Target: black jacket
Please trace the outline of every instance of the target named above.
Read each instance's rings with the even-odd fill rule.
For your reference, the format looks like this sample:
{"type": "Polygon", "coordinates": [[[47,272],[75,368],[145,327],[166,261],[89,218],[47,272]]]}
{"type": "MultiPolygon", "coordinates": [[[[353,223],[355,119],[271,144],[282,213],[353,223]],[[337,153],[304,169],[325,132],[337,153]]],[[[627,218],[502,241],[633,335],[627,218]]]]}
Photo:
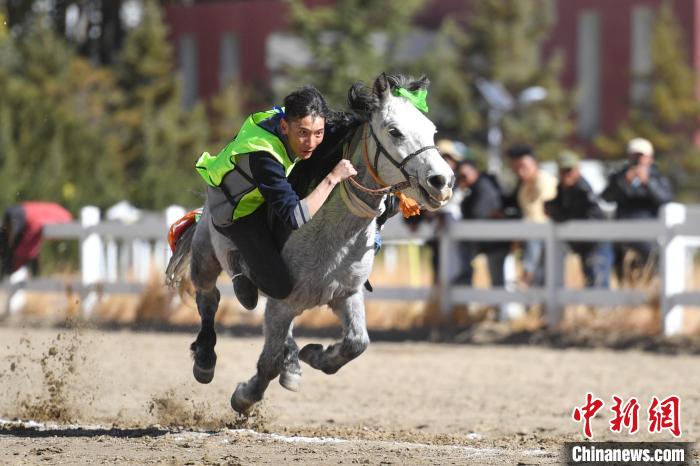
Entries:
{"type": "Polygon", "coordinates": [[[462,201],[460,205],[461,212],[464,219],[485,219],[501,217],[503,209],[503,196],[499,186],[494,177],[488,174],[482,173],[471,187],[469,192],[462,201]]]}
{"type": "Polygon", "coordinates": [[[597,197],[587,181],[581,176],[576,184],[569,188],[564,189],[560,183],[557,188],[557,194],[555,198],[545,203],[545,208],[548,215],[554,221],[559,222],[577,219],[604,219],[604,215],[599,205],[597,197]]]}
{"type": "MultiPolygon", "coordinates": [[[[560,182],[557,188],[557,194],[554,199],[545,203],[545,211],[551,219],[557,222],[579,219],[604,219],[605,217],[599,205],[599,200],[586,180],[581,176],[575,185],[569,188],[563,188],[560,182]]],[[[569,245],[573,251],[583,256],[590,252],[597,243],[589,242],[570,242],[569,245]]]]}
{"type": "Polygon", "coordinates": [[[667,178],[661,176],[656,167],[652,165],[647,183],[628,183],[625,177],[626,171],[631,167],[626,163],[621,169],[611,174],[608,180],[608,185],[601,197],[607,201],[617,203],[616,217],[620,219],[653,218],[657,217],[660,206],[673,200],[673,194],[671,186],[667,178]]]}

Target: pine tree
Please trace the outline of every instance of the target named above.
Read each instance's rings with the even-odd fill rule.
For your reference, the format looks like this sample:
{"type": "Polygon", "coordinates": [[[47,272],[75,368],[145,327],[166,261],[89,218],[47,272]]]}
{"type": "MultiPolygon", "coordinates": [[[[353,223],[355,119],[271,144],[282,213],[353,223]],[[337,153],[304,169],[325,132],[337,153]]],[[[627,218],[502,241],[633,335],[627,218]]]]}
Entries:
{"type": "Polygon", "coordinates": [[[563,89],[558,78],[562,65],[561,58],[556,54],[545,61],[542,57],[542,46],[553,24],[553,6],[551,0],[504,1],[500,0],[472,0],[467,3],[469,14],[460,20],[446,18],[436,36],[432,52],[417,64],[418,68],[427,69],[431,82],[431,116],[442,134],[462,139],[478,154],[483,155],[487,147],[488,110],[485,102],[475,86],[477,79],[482,78],[502,85],[514,99],[526,88],[542,85],[548,93],[546,99],[523,108],[516,108],[503,116],[501,124],[503,131],[503,147],[515,142],[531,144],[544,159],[554,156],[573,129],[570,112],[570,98],[563,89]]]}
{"type": "Polygon", "coordinates": [[[194,194],[203,189],[193,167],[198,154],[203,150],[208,137],[208,127],[201,103],[189,112],[182,108],[181,85],[175,75],[172,50],[167,40],[167,33],[160,8],[155,0],[149,0],[144,3],[142,23],[130,32],[116,66],[116,71],[119,83],[125,92],[125,100],[119,105],[114,119],[122,129],[122,137],[125,143],[123,153],[130,200],[144,208],[161,208],[174,203],[193,205],[201,202],[194,194]]]}
{"type": "Polygon", "coordinates": [[[247,115],[244,109],[249,99],[249,93],[247,89],[238,82],[233,81],[222,88],[220,92],[208,101],[208,110],[210,129],[210,138],[209,147],[215,151],[219,148],[223,148],[233,137],[241,126],[247,115]]]}
{"type": "Polygon", "coordinates": [[[47,20],[40,17],[25,25],[25,29],[18,39],[4,38],[0,43],[0,115],[0,163],[2,167],[2,201],[5,205],[23,200],[51,200],[61,203],[74,210],[87,203],[105,205],[119,198],[121,191],[120,167],[117,156],[117,144],[109,125],[106,108],[116,92],[108,71],[95,68],[74,53],[51,29],[47,20]]]}
{"type": "Polygon", "coordinates": [[[390,72],[398,65],[395,52],[409,30],[412,18],[424,4],[426,0],[389,0],[381,2],[362,0],[339,0],[330,6],[306,7],[304,0],[288,0],[293,32],[299,35],[311,54],[312,63],[299,69],[288,69],[291,87],[311,83],[322,91],[332,105],[341,107],[345,104],[348,87],[356,81],[370,82],[383,71],[390,72]],[[383,46],[376,45],[383,42],[383,46]]]}
{"type": "Polygon", "coordinates": [[[613,135],[597,138],[596,144],[602,155],[611,159],[620,159],[628,140],[634,137],[648,138],[654,146],[660,168],[672,178],[681,199],[699,200],[700,182],[697,177],[700,172],[700,148],[693,143],[700,122],[700,104],[695,93],[697,78],[688,62],[688,54],[683,45],[682,29],[674,15],[670,3],[666,2],[662,6],[654,24],[651,46],[652,69],[648,76],[638,76],[647,82],[650,92],[646,98],[633,103],[628,119],[622,123],[613,135]]]}

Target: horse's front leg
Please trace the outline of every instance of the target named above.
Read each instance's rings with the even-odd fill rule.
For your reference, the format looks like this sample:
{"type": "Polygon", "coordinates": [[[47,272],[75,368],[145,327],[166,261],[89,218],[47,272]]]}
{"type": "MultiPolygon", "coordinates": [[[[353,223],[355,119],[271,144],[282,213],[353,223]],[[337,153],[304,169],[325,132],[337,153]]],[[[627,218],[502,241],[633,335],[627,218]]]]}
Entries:
{"type": "Polygon", "coordinates": [[[246,382],[239,383],[231,398],[231,405],[234,410],[240,413],[245,413],[256,403],[261,400],[270,382],[279,375],[284,366],[286,341],[291,323],[295,315],[293,311],[288,305],[273,299],[268,299],[264,317],[264,325],[265,343],[257,365],[257,373],[246,382]]]}
{"type": "Polygon", "coordinates": [[[285,388],[291,391],[299,391],[301,382],[302,372],[299,362],[299,349],[293,337],[293,323],[290,325],[285,344],[283,368],[279,378],[279,383],[285,388]]]}
{"type": "Polygon", "coordinates": [[[365,315],[363,295],[359,291],[347,298],[337,299],[330,302],[330,306],[343,323],[343,340],[329,346],[325,350],[321,344],[308,344],[299,352],[299,358],[311,366],[328,374],[332,374],[336,372],[344,365],[364,352],[369,344],[369,338],[367,333],[365,315]]]}

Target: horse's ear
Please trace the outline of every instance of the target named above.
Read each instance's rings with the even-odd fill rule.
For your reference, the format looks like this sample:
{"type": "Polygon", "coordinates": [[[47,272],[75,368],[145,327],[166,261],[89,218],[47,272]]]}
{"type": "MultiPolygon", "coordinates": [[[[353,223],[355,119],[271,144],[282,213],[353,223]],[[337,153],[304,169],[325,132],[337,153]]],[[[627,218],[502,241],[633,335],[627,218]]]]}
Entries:
{"type": "Polygon", "coordinates": [[[429,78],[425,75],[421,75],[419,79],[415,81],[409,86],[409,90],[414,91],[420,89],[427,89],[430,84],[430,82],[429,78]]]}
{"type": "Polygon", "coordinates": [[[384,97],[389,88],[389,85],[387,77],[385,73],[383,73],[379,76],[378,76],[374,83],[373,89],[376,96],[382,101],[384,97]]]}

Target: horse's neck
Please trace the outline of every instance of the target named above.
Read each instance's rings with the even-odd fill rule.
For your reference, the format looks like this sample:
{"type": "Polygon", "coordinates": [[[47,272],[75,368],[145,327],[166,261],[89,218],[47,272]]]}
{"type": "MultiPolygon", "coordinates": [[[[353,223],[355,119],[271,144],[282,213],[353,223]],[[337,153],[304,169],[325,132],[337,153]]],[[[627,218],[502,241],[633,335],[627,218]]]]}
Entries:
{"type": "MultiPolygon", "coordinates": [[[[331,237],[343,242],[365,230],[375,221],[375,217],[359,216],[353,213],[348,206],[341,193],[342,186],[338,185],[327,201],[321,208],[316,216],[321,217],[321,224],[325,226],[325,230],[331,232],[331,237]]],[[[375,147],[371,139],[365,147],[366,124],[357,129],[350,142],[350,148],[354,148],[353,153],[349,157],[357,172],[355,179],[364,186],[371,188],[379,188],[378,184],[374,181],[365,163],[364,150],[369,150],[371,155],[375,147]]],[[[361,191],[353,187],[350,183],[346,181],[346,190],[352,190],[352,194],[364,204],[368,211],[377,211],[384,200],[383,196],[372,195],[361,191]]]]}

